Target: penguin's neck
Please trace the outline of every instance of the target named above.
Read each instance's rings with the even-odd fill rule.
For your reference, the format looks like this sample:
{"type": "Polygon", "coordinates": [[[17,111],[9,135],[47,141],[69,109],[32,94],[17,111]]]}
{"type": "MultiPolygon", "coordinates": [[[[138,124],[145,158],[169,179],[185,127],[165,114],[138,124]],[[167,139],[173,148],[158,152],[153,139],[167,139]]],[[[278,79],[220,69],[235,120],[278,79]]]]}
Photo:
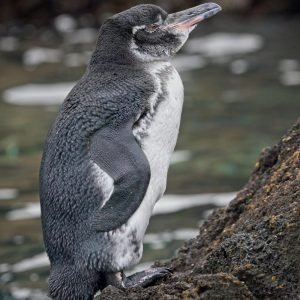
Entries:
{"type": "Polygon", "coordinates": [[[148,130],[154,120],[156,114],[159,108],[159,104],[163,101],[166,95],[166,90],[169,83],[169,77],[175,70],[170,61],[155,61],[157,62],[145,63],[143,64],[144,70],[151,76],[152,80],[153,88],[153,92],[151,96],[147,101],[147,110],[143,113],[142,117],[138,118],[138,121],[133,128],[133,132],[137,140],[142,144],[142,141],[147,135],[148,130]]]}

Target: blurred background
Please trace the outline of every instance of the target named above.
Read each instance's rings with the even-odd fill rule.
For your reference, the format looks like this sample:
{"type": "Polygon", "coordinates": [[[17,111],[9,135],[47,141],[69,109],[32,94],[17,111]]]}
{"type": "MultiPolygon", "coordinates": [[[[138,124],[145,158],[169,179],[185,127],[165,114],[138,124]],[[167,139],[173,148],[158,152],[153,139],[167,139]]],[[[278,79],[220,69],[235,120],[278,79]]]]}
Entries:
{"type": "MultiPolygon", "coordinates": [[[[215,17],[200,24],[174,62],[182,77],[185,87],[185,101],[180,134],[170,170],[166,197],[158,203],[145,238],[144,254],[141,264],[136,268],[144,268],[157,259],[164,259],[172,257],[185,240],[196,236],[200,225],[213,208],[226,205],[246,182],[262,148],[274,144],[293,123],[300,114],[300,2],[296,0],[221,0],[217,2],[225,9],[215,17]]],[[[83,73],[95,42],[97,31],[103,20],[113,14],[143,2],[131,0],[124,1],[80,0],[1,0],[0,7],[0,235],[0,299],[45,299],[49,264],[43,249],[40,221],[38,186],[38,174],[43,144],[49,127],[64,97],[83,73]]],[[[156,4],[171,12],[197,5],[202,2],[192,0],[160,1],[147,1],[156,4]]]]}

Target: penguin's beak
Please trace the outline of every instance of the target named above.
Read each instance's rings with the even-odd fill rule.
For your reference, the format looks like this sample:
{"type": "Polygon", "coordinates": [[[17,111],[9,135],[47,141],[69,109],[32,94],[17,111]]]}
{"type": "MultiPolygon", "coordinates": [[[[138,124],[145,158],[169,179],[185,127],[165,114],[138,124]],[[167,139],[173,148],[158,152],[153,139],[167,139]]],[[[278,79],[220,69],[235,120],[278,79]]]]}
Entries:
{"type": "Polygon", "coordinates": [[[212,3],[206,3],[183,11],[182,11],[171,14],[168,15],[165,25],[166,25],[166,29],[191,29],[200,22],[204,20],[213,16],[223,9],[218,4],[212,3]]]}

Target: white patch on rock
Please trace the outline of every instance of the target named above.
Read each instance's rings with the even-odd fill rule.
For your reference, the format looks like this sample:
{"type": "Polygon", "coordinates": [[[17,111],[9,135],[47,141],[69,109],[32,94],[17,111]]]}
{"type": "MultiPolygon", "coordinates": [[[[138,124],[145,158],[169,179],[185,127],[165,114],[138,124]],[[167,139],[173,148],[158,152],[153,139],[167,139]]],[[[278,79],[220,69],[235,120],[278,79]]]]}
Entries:
{"type": "MultiPolygon", "coordinates": [[[[206,194],[184,195],[165,195],[162,200],[157,203],[154,208],[153,215],[160,214],[167,214],[176,212],[193,207],[211,204],[222,207],[225,206],[235,197],[236,193],[216,193],[206,194]]],[[[31,203],[22,208],[10,211],[6,214],[6,218],[11,221],[18,220],[37,218],[41,217],[40,207],[40,203],[31,203]]]]}
{"type": "Polygon", "coordinates": [[[98,34],[97,30],[93,28],[82,28],[70,33],[69,34],[65,36],[65,40],[68,44],[72,45],[81,44],[94,44],[97,38],[97,34],[98,34]]]}
{"type": "Polygon", "coordinates": [[[281,83],[286,86],[296,86],[300,85],[300,64],[298,60],[292,59],[284,59],[279,62],[278,68],[281,73],[280,78],[281,83]]]}
{"type": "Polygon", "coordinates": [[[0,38],[0,51],[8,52],[15,51],[19,46],[19,41],[16,37],[10,36],[6,36],[8,37],[4,37],[0,38]]]}
{"type": "Polygon", "coordinates": [[[23,64],[28,67],[34,67],[41,64],[46,63],[58,63],[62,61],[63,54],[62,50],[58,49],[54,49],[38,47],[34,47],[25,51],[23,55],[23,64]]]}
{"type": "Polygon", "coordinates": [[[294,71],[287,71],[283,73],[282,74],[280,78],[281,83],[286,86],[295,86],[300,85],[300,70],[296,71],[296,70],[294,71]]]}
{"type": "Polygon", "coordinates": [[[249,68],[249,64],[246,60],[242,59],[238,59],[231,62],[229,66],[231,72],[236,75],[241,75],[247,72],[249,68]]]}
{"type": "Polygon", "coordinates": [[[228,205],[231,200],[233,200],[236,195],[236,192],[232,192],[230,193],[215,193],[207,194],[185,195],[165,195],[163,199],[159,202],[158,202],[153,211],[153,215],[174,213],[182,210],[194,207],[205,205],[210,205],[212,204],[217,206],[224,207],[228,205]]]}
{"type": "Polygon", "coordinates": [[[61,14],[54,19],[54,26],[56,29],[58,31],[62,33],[68,33],[74,31],[77,25],[75,19],[71,16],[67,14],[61,14]]]}
{"type": "Polygon", "coordinates": [[[300,64],[298,60],[292,59],[284,59],[280,61],[278,67],[279,71],[283,72],[294,71],[299,70],[300,66],[300,64]]]}
{"type": "Polygon", "coordinates": [[[0,191],[0,200],[8,200],[15,199],[18,195],[18,191],[17,189],[9,188],[1,188],[0,191]]]}
{"type": "Polygon", "coordinates": [[[30,258],[25,259],[21,261],[10,266],[10,271],[14,272],[15,273],[25,272],[30,270],[38,268],[45,267],[49,265],[49,259],[46,253],[44,251],[43,253],[36,255],[30,258]]]}
{"type": "Polygon", "coordinates": [[[215,33],[203,37],[197,38],[192,39],[188,41],[185,47],[186,52],[191,53],[199,53],[211,58],[215,58],[225,56],[237,55],[250,53],[255,52],[259,50],[263,47],[263,39],[260,35],[254,34],[242,33],[244,34],[232,33],[215,33]]]}
{"type": "Polygon", "coordinates": [[[40,217],[41,213],[40,208],[40,204],[38,203],[28,203],[26,207],[18,209],[13,210],[9,212],[6,214],[6,218],[11,221],[21,220],[28,219],[36,218],[40,217]]]}
{"type": "Polygon", "coordinates": [[[186,150],[182,150],[180,151],[176,151],[172,154],[171,159],[171,164],[174,164],[187,161],[191,159],[192,155],[190,151],[186,150]]]}
{"type": "Polygon", "coordinates": [[[69,92],[73,87],[76,84],[72,82],[68,83],[67,81],[66,83],[46,84],[28,84],[11,88],[4,91],[2,95],[2,99],[6,102],[11,104],[24,105],[60,105],[63,101],[69,92]]]}
{"type": "Polygon", "coordinates": [[[194,238],[199,234],[199,230],[198,229],[190,228],[182,228],[172,231],[164,231],[157,233],[149,233],[145,235],[144,239],[144,243],[147,244],[153,244],[151,245],[160,244],[165,244],[175,240],[186,240],[194,238]]]}

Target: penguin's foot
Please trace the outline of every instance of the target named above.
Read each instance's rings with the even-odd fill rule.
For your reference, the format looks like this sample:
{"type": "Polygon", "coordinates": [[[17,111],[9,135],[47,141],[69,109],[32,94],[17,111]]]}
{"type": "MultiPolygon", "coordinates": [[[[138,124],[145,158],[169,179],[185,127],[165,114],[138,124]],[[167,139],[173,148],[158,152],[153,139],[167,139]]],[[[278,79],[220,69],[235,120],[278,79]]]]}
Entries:
{"type": "Polygon", "coordinates": [[[162,278],[172,273],[172,270],[168,268],[158,267],[156,268],[150,268],[150,269],[139,272],[136,273],[130,276],[125,278],[124,281],[125,288],[130,288],[139,286],[142,287],[146,287],[150,285],[155,281],[158,279],[162,278]]]}
{"type": "Polygon", "coordinates": [[[172,273],[172,269],[161,267],[152,268],[139,272],[135,273],[127,278],[123,272],[111,273],[105,273],[105,284],[103,288],[110,285],[123,290],[127,288],[140,287],[146,287],[150,285],[158,279],[164,278],[166,276],[172,273]]]}
{"type": "Polygon", "coordinates": [[[106,286],[110,285],[123,290],[125,289],[124,280],[124,273],[122,272],[119,272],[115,273],[107,273],[105,274],[106,286]]]}

